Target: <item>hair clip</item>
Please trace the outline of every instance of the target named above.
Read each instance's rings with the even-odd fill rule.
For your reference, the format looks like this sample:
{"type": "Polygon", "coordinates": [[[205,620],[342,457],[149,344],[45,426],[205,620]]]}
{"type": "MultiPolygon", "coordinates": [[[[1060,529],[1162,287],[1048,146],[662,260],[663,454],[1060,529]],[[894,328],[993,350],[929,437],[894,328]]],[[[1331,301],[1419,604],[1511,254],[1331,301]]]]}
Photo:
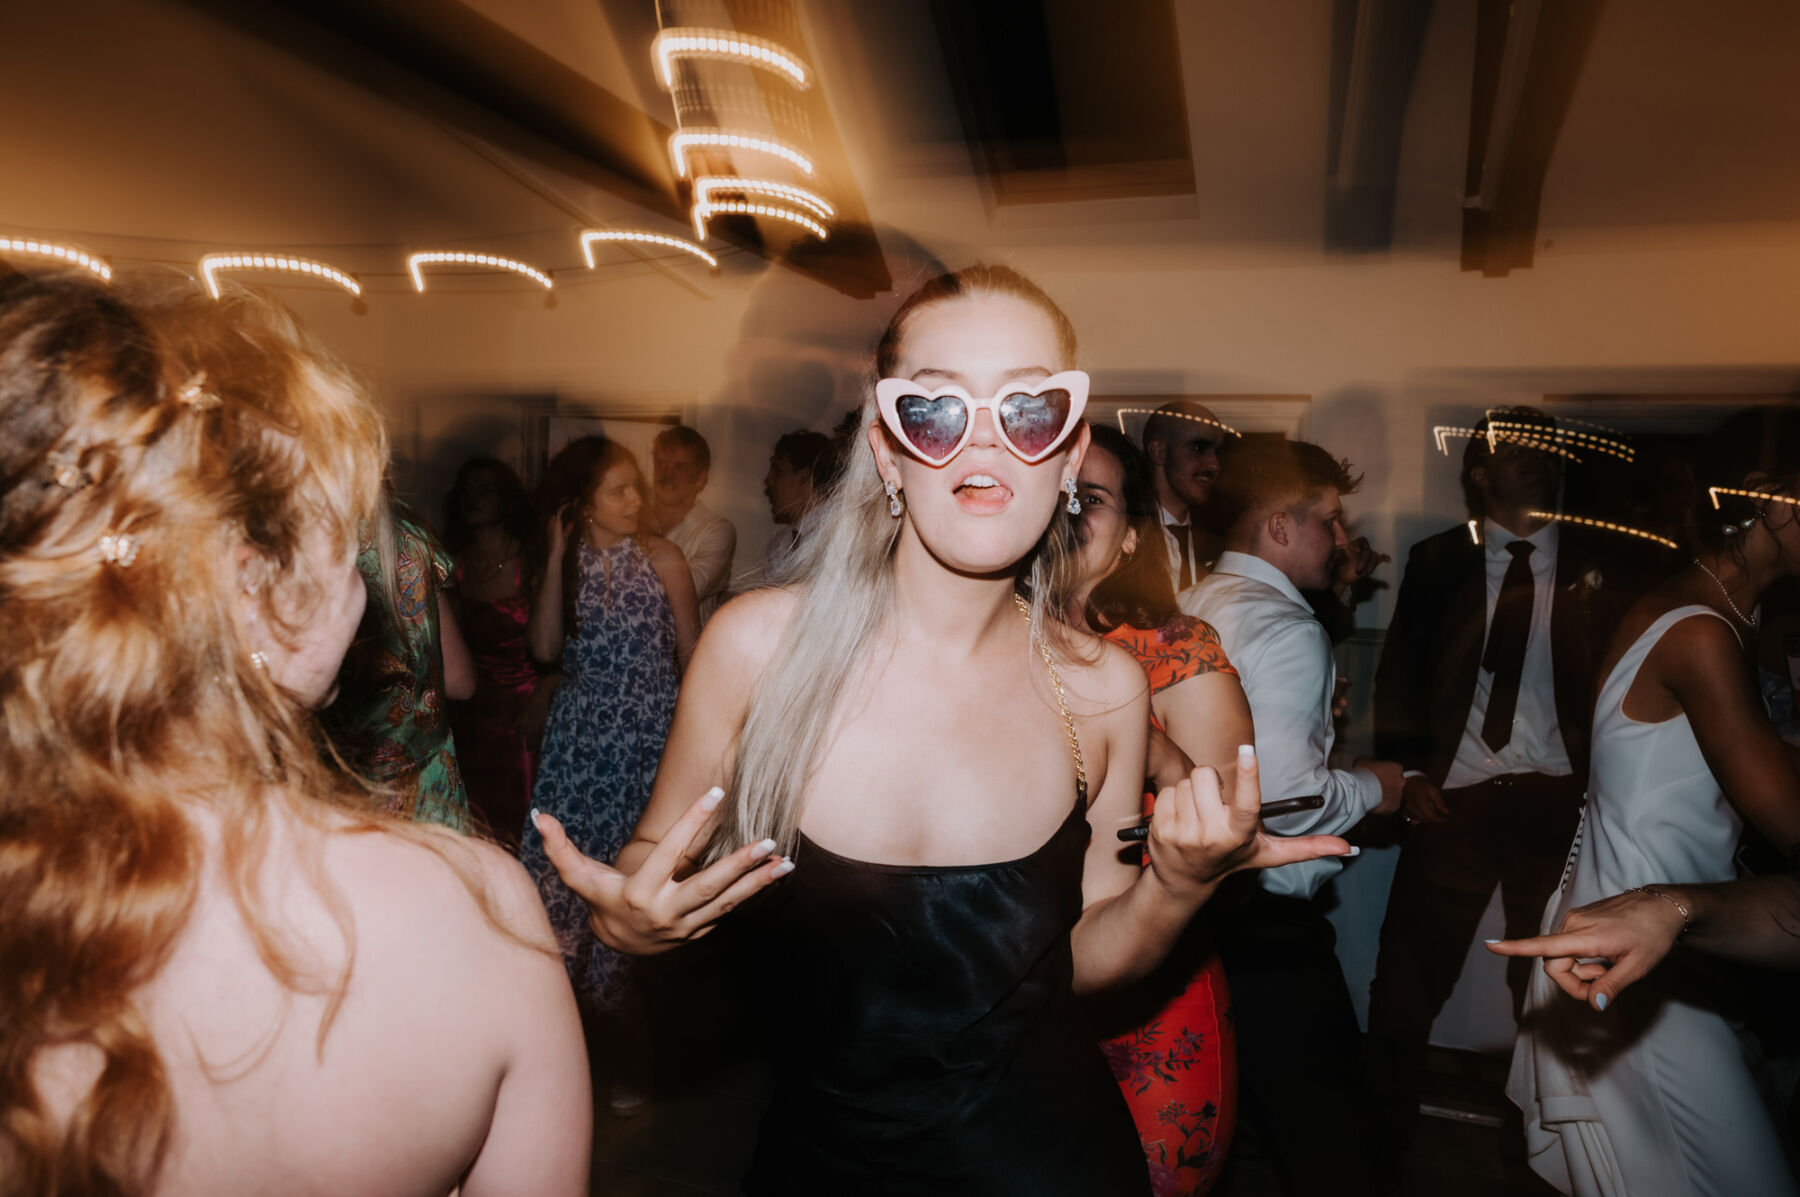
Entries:
{"type": "Polygon", "coordinates": [[[126,534],[108,534],[100,537],[98,544],[98,551],[103,561],[123,568],[128,567],[136,560],[141,542],[136,538],[126,534]]]}
{"type": "Polygon", "coordinates": [[[207,376],[205,371],[199,371],[191,377],[178,393],[178,401],[191,410],[206,411],[221,405],[221,400],[216,394],[206,389],[207,376]]]}
{"type": "Polygon", "coordinates": [[[89,481],[88,476],[79,463],[77,455],[70,450],[50,455],[51,477],[54,484],[70,491],[79,490],[89,481]]]}

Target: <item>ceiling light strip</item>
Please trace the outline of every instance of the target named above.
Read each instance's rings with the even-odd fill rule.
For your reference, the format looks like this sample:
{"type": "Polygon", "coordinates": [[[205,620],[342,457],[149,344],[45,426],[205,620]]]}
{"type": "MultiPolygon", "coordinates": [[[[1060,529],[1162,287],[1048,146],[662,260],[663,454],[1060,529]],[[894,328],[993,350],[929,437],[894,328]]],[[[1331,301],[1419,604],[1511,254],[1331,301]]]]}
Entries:
{"type": "Polygon", "coordinates": [[[721,129],[692,128],[679,131],[672,135],[669,142],[670,155],[679,179],[688,177],[687,150],[691,147],[704,147],[755,152],[781,158],[809,177],[814,174],[814,165],[807,156],[790,145],[773,139],[721,129]]]}
{"type": "Polygon", "coordinates": [[[652,53],[664,90],[674,89],[674,64],[677,59],[694,58],[731,61],[781,74],[799,90],[811,86],[811,75],[806,66],[788,49],[770,40],[726,30],[694,27],[673,27],[661,31],[652,42],[652,53]]]}
{"type": "Polygon", "coordinates": [[[718,268],[718,260],[702,247],[684,239],[649,232],[630,230],[588,230],[581,234],[581,246],[583,254],[589,268],[594,268],[596,263],[592,246],[596,242],[631,242],[659,245],[682,250],[701,259],[714,269],[718,268]]]}
{"type": "Polygon", "coordinates": [[[0,253],[8,253],[55,258],[86,269],[103,280],[110,281],[112,277],[112,269],[106,262],[71,246],[31,239],[9,238],[0,238],[0,253]]]}
{"type": "Polygon", "coordinates": [[[713,214],[747,215],[784,220],[801,226],[821,240],[829,239],[828,229],[810,217],[794,210],[777,206],[737,200],[714,200],[695,204],[693,211],[697,235],[704,238],[706,234],[706,222],[713,214]]]}
{"type": "Polygon", "coordinates": [[[426,289],[420,266],[430,264],[449,264],[472,265],[511,271],[529,278],[547,290],[553,287],[552,278],[546,273],[519,261],[494,255],[456,251],[430,251],[411,254],[407,261],[417,291],[422,292],[426,289]]]}
{"type": "Polygon", "coordinates": [[[333,283],[354,295],[360,296],[362,288],[354,277],[321,262],[286,255],[239,253],[208,254],[200,261],[200,268],[209,291],[216,300],[221,295],[215,274],[227,270],[260,270],[302,273],[333,283]]]}
{"type": "Polygon", "coordinates": [[[831,220],[835,215],[835,209],[829,202],[816,193],[801,187],[773,180],[732,175],[728,176],[702,176],[695,179],[693,185],[695,202],[699,204],[710,203],[714,194],[719,192],[752,196],[765,196],[796,205],[809,211],[821,220],[831,220]]]}

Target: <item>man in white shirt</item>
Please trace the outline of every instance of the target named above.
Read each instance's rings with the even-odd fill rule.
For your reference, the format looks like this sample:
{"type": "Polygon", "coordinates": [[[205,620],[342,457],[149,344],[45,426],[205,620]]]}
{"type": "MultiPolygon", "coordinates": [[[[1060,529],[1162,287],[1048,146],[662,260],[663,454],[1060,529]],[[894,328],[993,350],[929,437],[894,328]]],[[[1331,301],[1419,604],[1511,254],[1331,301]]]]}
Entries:
{"type": "Polygon", "coordinates": [[[698,501],[709,480],[711,456],[706,440],[693,428],[677,425],[659,432],[652,444],[653,486],[652,529],[672,541],[682,552],[692,573],[702,624],[724,599],[736,543],[736,531],[730,521],[698,501]]]}
{"type": "Polygon", "coordinates": [[[1204,576],[1214,551],[1213,534],[1194,519],[1208,503],[1220,474],[1220,448],[1229,433],[1211,410],[1192,400],[1177,400],[1159,407],[1144,424],[1143,437],[1144,450],[1151,460],[1171,580],[1178,593],[1204,576]]]}
{"type": "MultiPolygon", "coordinates": [[[[1630,600],[1627,588],[1607,584],[1595,543],[1577,527],[1563,527],[1539,514],[1556,511],[1563,462],[1555,421],[1531,408],[1497,409],[1479,423],[1464,455],[1463,482],[1471,520],[1420,542],[1410,553],[1374,686],[1377,748],[1407,766],[1401,810],[1408,825],[1383,927],[1369,1013],[1369,1057],[1383,1125],[1383,1170],[1397,1178],[1417,1115],[1420,1074],[1432,1024],[1454,988],[1471,941],[1497,885],[1501,892],[1508,938],[1533,935],[1571,847],[1585,785],[1596,663],[1630,600]]],[[[1523,1002],[1530,961],[1508,963],[1515,1018],[1523,1002]]]]}
{"type": "MultiPolygon", "coordinates": [[[[1264,800],[1322,795],[1320,808],[1270,820],[1270,829],[1288,834],[1343,834],[1370,813],[1391,813],[1401,801],[1401,766],[1391,762],[1361,762],[1350,771],[1329,767],[1336,668],[1329,638],[1300,591],[1328,586],[1334,553],[1345,545],[1342,498],[1358,486],[1345,465],[1314,444],[1285,442],[1240,445],[1214,501],[1230,522],[1225,545],[1212,574],[1179,597],[1182,609],[1214,626],[1243,686],[1252,711],[1264,800]]],[[[1361,1080],[1359,1027],[1318,891],[1343,865],[1335,859],[1263,871],[1219,909],[1214,925],[1233,998],[1245,1111],[1255,1122],[1288,1193],[1362,1192],[1373,1162],[1367,1095],[1361,1080]]]]}

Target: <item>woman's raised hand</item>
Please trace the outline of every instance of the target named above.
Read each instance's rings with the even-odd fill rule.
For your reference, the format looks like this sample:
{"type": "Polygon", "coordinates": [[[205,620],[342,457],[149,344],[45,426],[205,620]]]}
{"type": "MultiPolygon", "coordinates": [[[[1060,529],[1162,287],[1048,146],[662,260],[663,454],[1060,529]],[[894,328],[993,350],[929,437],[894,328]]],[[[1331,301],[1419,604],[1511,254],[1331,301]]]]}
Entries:
{"type": "Polygon", "coordinates": [[[566,550],[569,526],[565,518],[570,505],[564,504],[551,513],[546,527],[546,543],[548,568],[559,569],[566,550]]]}
{"type": "Polygon", "coordinates": [[[1257,763],[1252,745],[1240,746],[1234,788],[1229,802],[1223,796],[1218,774],[1207,765],[1194,769],[1187,779],[1158,793],[1150,824],[1148,848],[1151,869],[1170,891],[1185,896],[1207,893],[1228,875],[1246,869],[1274,867],[1322,857],[1355,855],[1355,850],[1343,839],[1333,836],[1280,837],[1264,832],[1260,820],[1261,797],[1257,763]]]}
{"type": "Polygon", "coordinates": [[[764,840],[747,846],[684,879],[676,879],[688,851],[704,848],[704,830],[725,795],[716,786],[690,806],[652,849],[636,872],[628,874],[585,856],[571,843],[557,819],[535,812],[534,821],[544,839],[546,856],[566,885],[589,905],[591,930],[605,945],[636,956],[655,954],[709,933],[719,918],[794,869],[793,861],[773,855],[774,841],[764,840]]]}
{"type": "Polygon", "coordinates": [[[1490,941],[1487,949],[1502,956],[1543,956],[1545,972],[1565,993],[1602,1011],[1622,990],[1645,975],[1663,959],[1681,933],[1685,921],[1681,910],[1669,901],[1654,894],[1631,890],[1570,911],[1555,934],[1522,939],[1490,941]]]}

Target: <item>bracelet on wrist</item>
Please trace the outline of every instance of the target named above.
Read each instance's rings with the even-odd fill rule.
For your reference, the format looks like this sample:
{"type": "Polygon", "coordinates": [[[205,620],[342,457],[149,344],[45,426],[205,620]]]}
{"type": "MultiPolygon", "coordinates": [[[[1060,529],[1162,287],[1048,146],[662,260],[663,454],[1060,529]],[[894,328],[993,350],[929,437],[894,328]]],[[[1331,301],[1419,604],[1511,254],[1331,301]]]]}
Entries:
{"type": "Polygon", "coordinates": [[[1683,919],[1681,931],[1675,936],[1678,941],[1692,930],[1692,917],[1689,908],[1681,901],[1672,895],[1654,886],[1637,886],[1630,892],[1639,892],[1655,896],[1673,905],[1683,919]]]}

